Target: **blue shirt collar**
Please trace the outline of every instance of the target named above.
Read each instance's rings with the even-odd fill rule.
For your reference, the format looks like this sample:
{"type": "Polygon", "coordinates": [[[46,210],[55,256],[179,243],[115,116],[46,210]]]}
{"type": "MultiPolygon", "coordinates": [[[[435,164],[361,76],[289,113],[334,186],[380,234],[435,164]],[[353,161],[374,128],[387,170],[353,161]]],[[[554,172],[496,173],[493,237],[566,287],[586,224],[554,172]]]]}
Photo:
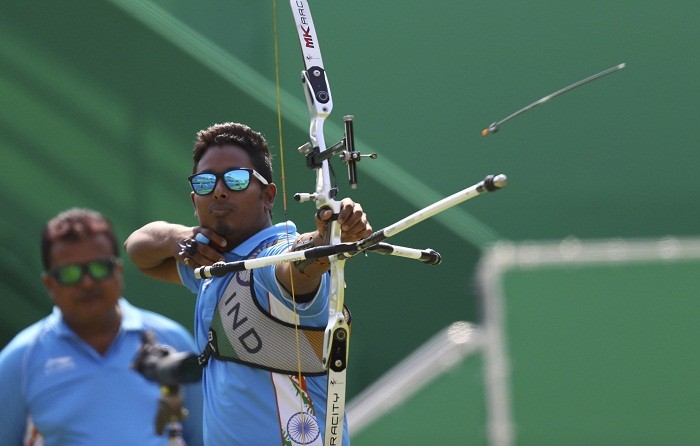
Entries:
{"type": "Polygon", "coordinates": [[[283,236],[289,233],[292,238],[296,238],[296,227],[294,223],[289,221],[276,224],[262,230],[257,233],[233,249],[229,254],[232,254],[238,258],[245,258],[257,247],[264,241],[271,238],[283,236]]]}

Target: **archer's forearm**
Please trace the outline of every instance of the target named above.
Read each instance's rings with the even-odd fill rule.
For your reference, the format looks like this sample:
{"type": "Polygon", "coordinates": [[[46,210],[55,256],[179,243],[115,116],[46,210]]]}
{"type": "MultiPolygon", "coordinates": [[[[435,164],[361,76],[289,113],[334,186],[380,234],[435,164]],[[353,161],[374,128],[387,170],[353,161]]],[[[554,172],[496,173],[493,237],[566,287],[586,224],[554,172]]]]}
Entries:
{"type": "Polygon", "coordinates": [[[192,236],[193,232],[192,227],[160,221],[156,221],[148,224],[133,232],[128,238],[124,244],[125,249],[130,259],[137,267],[143,271],[149,270],[158,267],[171,260],[174,262],[179,250],[178,242],[192,236]]]}
{"type": "MultiPolygon", "coordinates": [[[[317,290],[321,280],[321,276],[330,269],[330,262],[328,258],[317,259],[298,262],[281,264],[276,267],[276,276],[281,285],[291,294],[308,294],[313,293],[317,290]]],[[[297,250],[306,249],[318,246],[322,246],[326,244],[317,230],[313,232],[305,233],[298,237],[291,249],[292,251],[297,250]]]]}

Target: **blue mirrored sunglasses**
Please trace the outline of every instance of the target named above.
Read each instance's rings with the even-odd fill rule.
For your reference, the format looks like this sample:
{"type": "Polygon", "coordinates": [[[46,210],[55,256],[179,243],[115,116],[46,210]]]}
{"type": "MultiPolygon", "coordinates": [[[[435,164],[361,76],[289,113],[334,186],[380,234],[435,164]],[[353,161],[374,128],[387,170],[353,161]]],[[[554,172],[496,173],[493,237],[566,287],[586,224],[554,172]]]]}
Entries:
{"type": "Polygon", "coordinates": [[[233,191],[241,191],[246,189],[250,185],[251,174],[257,178],[266,187],[269,183],[263,176],[253,169],[245,168],[233,168],[220,175],[210,172],[202,172],[197,174],[191,175],[188,179],[195,194],[200,195],[207,195],[213,192],[216,187],[218,179],[222,178],[227,188],[233,191]]]}
{"type": "Polygon", "coordinates": [[[115,258],[107,258],[95,260],[82,264],[72,264],[59,267],[52,269],[49,273],[58,283],[65,286],[70,285],[74,285],[80,282],[86,273],[93,281],[100,281],[112,276],[115,266],[119,263],[119,259],[115,258]]]}

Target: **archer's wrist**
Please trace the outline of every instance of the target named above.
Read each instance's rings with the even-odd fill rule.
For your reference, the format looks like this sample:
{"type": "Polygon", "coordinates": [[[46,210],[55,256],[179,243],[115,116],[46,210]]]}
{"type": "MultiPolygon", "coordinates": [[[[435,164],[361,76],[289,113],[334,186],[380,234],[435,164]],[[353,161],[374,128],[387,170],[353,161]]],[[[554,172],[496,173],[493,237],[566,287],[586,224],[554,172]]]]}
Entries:
{"type": "MultiPolygon", "coordinates": [[[[316,259],[308,259],[292,262],[293,267],[302,275],[309,278],[313,276],[319,276],[329,269],[330,265],[330,262],[327,257],[326,258],[316,259]]],[[[291,251],[300,251],[324,245],[322,236],[321,238],[317,231],[301,235],[294,243],[291,248],[291,251]]]]}
{"type": "Polygon", "coordinates": [[[311,248],[326,245],[322,236],[316,230],[314,232],[302,234],[296,239],[291,248],[291,251],[297,251],[311,248]]]}

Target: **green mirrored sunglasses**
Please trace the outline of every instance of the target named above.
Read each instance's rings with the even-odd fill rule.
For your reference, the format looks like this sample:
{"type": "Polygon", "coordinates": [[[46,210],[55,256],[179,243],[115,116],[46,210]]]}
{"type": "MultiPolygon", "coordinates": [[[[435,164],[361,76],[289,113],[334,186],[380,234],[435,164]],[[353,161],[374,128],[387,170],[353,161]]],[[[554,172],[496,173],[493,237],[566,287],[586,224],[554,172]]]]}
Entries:
{"type": "Polygon", "coordinates": [[[60,285],[74,285],[80,282],[86,273],[92,280],[97,281],[103,280],[113,275],[114,269],[119,262],[118,258],[113,257],[111,258],[94,260],[83,264],[71,264],[55,268],[49,271],[49,275],[55,279],[60,285]]]}

